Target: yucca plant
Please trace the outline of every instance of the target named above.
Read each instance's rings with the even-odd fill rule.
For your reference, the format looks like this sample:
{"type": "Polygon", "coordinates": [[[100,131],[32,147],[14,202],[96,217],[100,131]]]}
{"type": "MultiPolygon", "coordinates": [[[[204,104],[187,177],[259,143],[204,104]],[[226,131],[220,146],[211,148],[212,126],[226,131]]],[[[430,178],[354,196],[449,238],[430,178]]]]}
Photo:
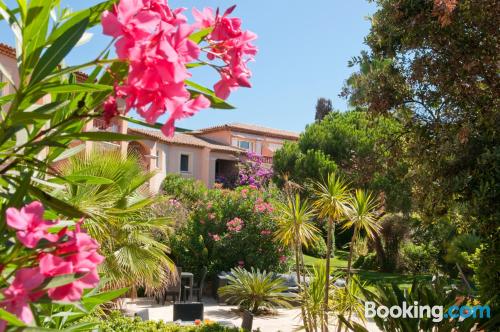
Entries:
{"type": "Polygon", "coordinates": [[[233,302],[237,304],[242,308],[247,309],[256,314],[260,312],[264,309],[273,309],[277,307],[290,307],[290,297],[284,294],[287,289],[285,282],[282,278],[277,277],[274,273],[252,269],[249,271],[239,267],[231,270],[231,274],[228,276],[229,284],[218,289],[219,296],[225,296],[229,302],[233,302]]]}
{"type": "Polygon", "coordinates": [[[66,181],[64,187],[56,192],[55,196],[86,214],[85,228],[101,245],[101,252],[106,258],[99,270],[109,279],[111,287],[141,286],[152,292],[159,291],[165,287],[174,268],[174,264],[167,255],[169,248],[155,239],[155,233],[168,233],[170,222],[168,216],[160,218],[155,217],[152,208],[157,199],[151,196],[144,187],[153,174],[141,169],[135,156],[122,157],[119,152],[97,151],[91,153],[77,155],[64,162],[58,167],[60,174],[66,181]]]}
{"type": "Polygon", "coordinates": [[[323,262],[314,265],[312,272],[310,276],[308,286],[302,289],[299,294],[299,298],[306,315],[310,331],[317,331],[322,328],[325,323],[326,313],[324,310],[324,297],[326,277],[326,266],[323,262]]]}
{"type": "Polygon", "coordinates": [[[342,226],[345,229],[353,228],[354,230],[350,245],[347,270],[347,282],[349,281],[351,268],[354,244],[360,237],[363,231],[370,239],[374,239],[375,235],[379,233],[381,227],[378,222],[378,214],[377,212],[380,205],[376,198],[371,193],[358,189],[348,201],[348,207],[346,211],[347,219],[342,226]]]}
{"type": "MultiPolygon", "coordinates": [[[[366,283],[361,283],[358,276],[356,274],[345,287],[341,287],[333,288],[331,293],[329,295],[331,299],[329,308],[339,316],[348,315],[348,319],[349,321],[353,313],[363,322],[366,322],[364,311],[364,306],[362,300],[361,301],[363,295],[362,290],[366,287],[366,283]]],[[[343,325],[339,319],[338,326],[338,331],[340,332],[343,325]]]]}
{"type": "MultiPolygon", "coordinates": [[[[315,199],[313,205],[318,212],[320,218],[324,218],[328,220],[327,237],[327,247],[326,272],[324,299],[324,311],[327,312],[328,308],[328,299],[330,280],[330,261],[334,247],[334,225],[342,220],[345,215],[349,198],[349,185],[344,179],[335,173],[330,173],[325,182],[315,182],[313,191],[315,199]]],[[[322,331],[328,331],[327,325],[328,321],[327,316],[325,322],[322,328],[322,331]]]]}

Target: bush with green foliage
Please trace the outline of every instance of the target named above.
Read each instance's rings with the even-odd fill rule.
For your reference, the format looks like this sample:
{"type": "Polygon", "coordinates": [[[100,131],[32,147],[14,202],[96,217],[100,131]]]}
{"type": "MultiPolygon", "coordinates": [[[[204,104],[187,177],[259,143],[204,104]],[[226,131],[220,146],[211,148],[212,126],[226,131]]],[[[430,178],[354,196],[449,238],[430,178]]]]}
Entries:
{"type": "Polygon", "coordinates": [[[154,321],[150,320],[144,321],[138,317],[133,318],[124,316],[118,311],[113,311],[108,315],[103,317],[89,316],[82,320],[82,323],[99,323],[99,332],[238,332],[243,331],[239,328],[233,327],[225,327],[215,323],[209,322],[204,323],[198,326],[180,326],[173,323],[167,323],[161,320],[159,321],[154,321]]]}
{"type": "Polygon", "coordinates": [[[228,274],[228,285],[222,287],[218,289],[218,294],[226,298],[229,303],[235,303],[244,309],[250,310],[254,315],[265,309],[273,309],[277,307],[290,307],[289,301],[293,298],[287,295],[293,295],[293,293],[283,294],[288,288],[283,279],[279,277],[274,273],[252,268],[248,271],[239,267],[231,270],[230,274],[228,274]]]}
{"type": "Polygon", "coordinates": [[[438,250],[434,247],[430,245],[423,245],[415,244],[411,242],[405,242],[401,248],[401,257],[400,268],[403,272],[407,272],[415,274],[418,273],[424,273],[433,272],[436,270],[435,261],[435,256],[438,250]]]}
{"type": "Polygon", "coordinates": [[[363,255],[359,256],[353,264],[353,268],[367,270],[376,270],[379,268],[379,264],[376,253],[371,252],[373,253],[368,253],[367,255],[363,255]]]}
{"type": "MultiPolygon", "coordinates": [[[[273,204],[276,193],[271,189],[265,191],[247,187],[240,187],[236,190],[210,189],[200,186],[194,195],[191,186],[187,186],[188,194],[181,192],[177,193],[176,197],[183,204],[190,207],[188,218],[170,237],[169,242],[172,256],[178,265],[195,272],[201,271],[204,265],[208,268],[209,276],[222,271],[227,271],[236,266],[252,267],[277,271],[285,270],[288,255],[288,251],[276,242],[273,235],[276,229],[273,204]],[[194,202],[189,197],[197,199],[194,202]]],[[[172,182],[172,176],[164,185],[165,193],[170,194],[168,184],[172,182]]],[[[173,182],[182,182],[177,179],[173,182]]],[[[191,180],[181,180],[186,182],[191,180]]]]}
{"type": "Polygon", "coordinates": [[[318,240],[308,246],[303,246],[303,253],[310,256],[320,258],[326,258],[327,252],[327,246],[325,241],[323,237],[318,237],[318,240]]]}

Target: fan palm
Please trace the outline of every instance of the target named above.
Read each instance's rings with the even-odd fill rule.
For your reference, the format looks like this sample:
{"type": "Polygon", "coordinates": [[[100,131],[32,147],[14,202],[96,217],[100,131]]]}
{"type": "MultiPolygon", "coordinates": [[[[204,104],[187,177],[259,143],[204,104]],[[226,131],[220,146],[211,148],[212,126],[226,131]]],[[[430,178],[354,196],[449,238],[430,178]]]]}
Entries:
{"type": "MultiPolygon", "coordinates": [[[[281,202],[276,205],[277,216],[277,230],[274,234],[276,240],[287,247],[291,247],[295,254],[296,274],[298,282],[301,283],[301,277],[300,268],[303,262],[302,246],[307,247],[319,239],[320,231],[312,221],[314,214],[312,209],[307,200],[302,201],[299,194],[292,195],[287,195],[286,202],[281,202]]],[[[302,308],[302,315],[306,330],[309,330],[305,311],[302,308]]]]}
{"type": "Polygon", "coordinates": [[[125,158],[118,152],[103,152],[95,151],[88,154],[82,154],[71,158],[62,163],[58,168],[61,176],[69,180],[72,184],[65,184],[64,189],[57,191],[55,195],[86,214],[85,229],[101,244],[101,253],[106,257],[99,270],[109,279],[109,287],[143,286],[149,292],[160,291],[165,287],[174,268],[173,263],[166,254],[170,250],[167,246],[155,239],[155,234],[169,232],[169,223],[167,218],[156,218],[152,211],[152,206],[157,200],[146,191],[145,186],[153,174],[142,170],[135,156],[125,158]]]}
{"type": "MultiPolygon", "coordinates": [[[[347,182],[335,173],[330,173],[325,183],[319,182],[314,183],[314,193],[315,199],[313,205],[318,212],[320,218],[328,219],[327,240],[327,249],[326,272],[324,299],[324,311],[326,312],[328,308],[328,299],[330,280],[330,259],[332,255],[334,236],[333,234],[334,224],[340,222],[340,220],[344,218],[349,200],[349,188],[347,182]]],[[[322,330],[327,331],[327,316],[322,330]]]]}
{"type": "Polygon", "coordinates": [[[355,242],[360,236],[363,231],[369,238],[374,239],[377,234],[379,234],[381,227],[378,222],[378,215],[377,211],[379,207],[379,203],[375,197],[373,197],[371,193],[358,189],[348,202],[347,214],[347,218],[343,226],[344,229],[353,228],[353,234],[350,245],[347,270],[347,283],[349,280],[352,260],[353,250],[355,242]]]}
{"type": "Polygon", "coordinates": [[[227,297],[228,301],[235,302],[243,308],[248,309],[254,314],[258,313],[260,309],[272,309],[278,306],[285,307],[290,307],[289,298],[283,293],[288,289],[283,279],[277,277],[272,273],[262,272],[258,269],[249,271],[239,268],[231,269],[231,273],[228,277],[229,284],[218,289],[219,295],[227,297]]]}

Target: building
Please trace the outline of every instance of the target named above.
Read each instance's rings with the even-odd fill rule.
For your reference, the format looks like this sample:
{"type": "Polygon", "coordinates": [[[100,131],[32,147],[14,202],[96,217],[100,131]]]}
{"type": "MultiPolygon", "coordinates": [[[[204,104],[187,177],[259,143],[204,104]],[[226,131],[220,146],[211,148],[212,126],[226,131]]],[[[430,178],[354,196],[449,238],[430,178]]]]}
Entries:
{"type": "Polygon", "coordinates": [[[283,146],[285,141],[296,141],[300,135],[287,131],[246,124],[228,124],[192,131],[178,132],[172,137],[166,137],[159,130],[142,128],[134,128],[128,127],[127,122],[122,120],[117,121],[107,128],[101,120],[95,120],[85,130],[107,130],[139,136],[144,138],[136,141],[114,143],[95,143],[87,142],[87,149],[93,149],[93,144],[98,144],[104,149],[114,148],[119,149],[124,153],[138,155],[145,170],[156,172],[150,182],[150,190],[154,192],[158,191],[164,178],[168,174],[179,174],[186,177],[198,179],[204,183],[211,188],[219,177],[231,178],[236,175],[238,161],[249,152],[260,155],[265,164],[272,165],[274,152],[283,146]]]}
{"type": "MultiPolygon", "coordinates": [[[[170,138],[163,135],[159,130],[128,127],[128,122],[121,120],[115,120],[107,127],[102,120],[96,119],[86,125],[85,131],[108,131],[131,134],[142,137],[138,140],[127,142],[85,142],[85,151],[91,151],[98,147],[105,151],[111,149],[119,149],[123,155],[134,154],[138,156],[144,169],[156,173],[150,181],[150,189],[153,193],[158,191],[164,178],[167,174],[172,173],[200,180],[211,188],[219,177],[231,178],[236,174],[238,161],[249,152],[262,156],[264,163],[271,166],[274,152],[278,149],[287,141],[295,141],[300,136],[296,133],[246,124],[227,124],[193,131],[177,132],[170,138]]],[[[18,83],[16,58],[15,49],[0,43],[0,63],[9,71],[14,82],[18,83]]],[[[14,92],[14,88],[8,85],[0,90],[0,95],[14,92]]],[[[42,104],[51,101],[47,95],[36,103],[42,104]]],[[[85,80],[86,76],[82,73],[77,73],[77,79],[85,80]]],[[[2,75],[0,81],[6,81],[2,75]]]]}

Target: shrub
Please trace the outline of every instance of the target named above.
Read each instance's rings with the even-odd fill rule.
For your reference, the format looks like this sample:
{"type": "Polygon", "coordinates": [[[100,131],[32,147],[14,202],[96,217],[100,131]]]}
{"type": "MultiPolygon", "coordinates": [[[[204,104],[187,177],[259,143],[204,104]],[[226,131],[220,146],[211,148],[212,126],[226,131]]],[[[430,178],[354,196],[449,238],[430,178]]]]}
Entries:
{"type": "Polygon", "coordinates": [[[434,261],[434,257],[437,253],[437,249],[429,245],[418,245],[411,242],[407,242],[403,244],[401,251],[401,260],[400,267],[404,272],[417,273],[422,273],[431,272],[435,267],[434,261]]]}
{"type": "Polygon", "coordinates": [[[273,234],[277,228],[273,218],[273,194],[248,187],[242,187],[234,191],[219,189],[204,190],[205,192],[197,202],[192,203],[188,219],[170,238],[170,245],[173,257],[179,265],[194,272],[201,271],[203,266],[207,266],[209,274],[213,275],[221,271],[227,271],[236,266],[252,267],[277,271],[283,270],[286,266],[287,251],[279,246],[274,240],[273,234]]]}
{"type": "Polygon", "coordinates": [[[377,258],[376,253],[370,253],[368,254],[359,256],[353,264],[353,268],[357,268],[367,270],[374,270],[378,269],[379,266],[377,258]]]}
{"type": "Polygon", "coordinates": [[[278,277],[273,273],[269,273],[265,271],[255,270],[248,271],[241,268],[236,268],[231,270],[231,274],[228,276],[229,284],[218,289],[219,295],[226,297],[229,302],[234,302],[244,309],[248,309],[254,314],[258,313],[263,309],[272,309],[278,306],[289,307],[289,297],[283,294],[288,288],[282,278],[278,277]]]}
{"type": "Polygon", "coordinates": [[[165,194],[171,196],[187,205],[190,205],[202,199],[206,193],[207,189],[205,185],[201,182],[191,178],[185,178],[180,175],[176,174],[167,174],[162,184],[162,189],[165,194]]]}
{"type": "Polygon", "coordinates": [[[319,258],[325,258],[327,254],[327,246],[325,241],[323,237],[319,237],[318,241],[312,243],[307,247],[304,246],[303,249],[304,254],[319,258]]]}
{"type": "Polygon", "coordinates": [[[166,323],[162,321],[144,321],[138,317],[133,318],[124,316],[118,311],[113,311],[107,316],[103,317],[100,319],[93,316],[89,316],[81,322],[86,322],[99,323],[99,331],[104,332],[237,332],[242,330],[237,328],[224,327],[215,323],[212,323],[206,320],[204,323],[199,326],[181,326],[171,323],[166,323]]]}

